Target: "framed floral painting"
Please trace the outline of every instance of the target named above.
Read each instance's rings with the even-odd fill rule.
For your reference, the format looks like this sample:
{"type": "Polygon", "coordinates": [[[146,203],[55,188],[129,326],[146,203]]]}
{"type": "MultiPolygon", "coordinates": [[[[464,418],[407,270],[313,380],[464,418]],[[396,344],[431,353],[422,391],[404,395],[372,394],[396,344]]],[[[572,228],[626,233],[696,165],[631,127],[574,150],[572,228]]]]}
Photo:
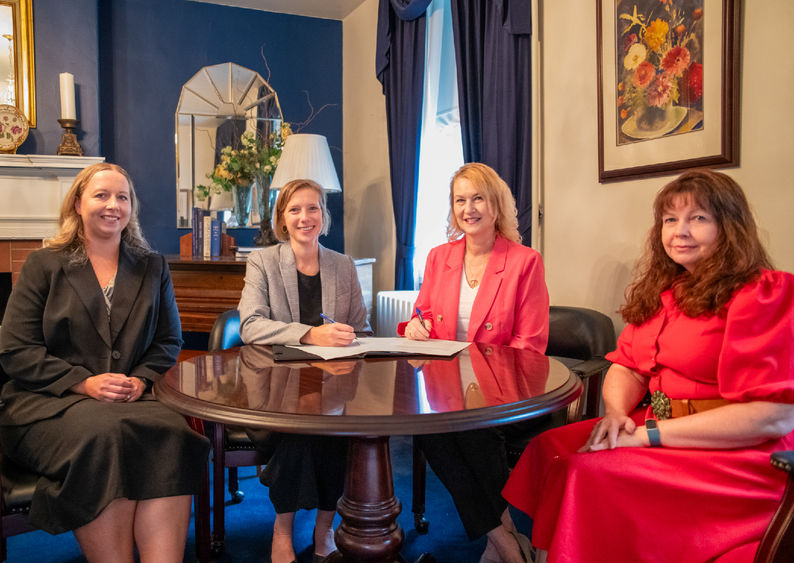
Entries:
{"type": "Polygon", "coordinates": [[[597,0],[597,29],[599,125],[599,182],[605,182],[661,175],[699,166],[713,167],[738,165],[739,130],[740,50],[741,0],[597,0]]]}

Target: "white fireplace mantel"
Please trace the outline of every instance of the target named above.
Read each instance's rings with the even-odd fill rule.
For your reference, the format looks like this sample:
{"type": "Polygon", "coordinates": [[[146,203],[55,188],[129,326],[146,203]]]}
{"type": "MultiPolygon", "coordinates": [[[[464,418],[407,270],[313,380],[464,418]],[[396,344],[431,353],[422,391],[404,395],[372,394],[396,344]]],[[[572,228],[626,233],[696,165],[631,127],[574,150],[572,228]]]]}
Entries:
{"type": "Polygon", "coordinates": [[[104,157],[87,157],[44,155],[4,155],[0,156],[0,239],[43,239],[53,236],[57,229],[61,203],[77,174],[87,166],[104,161],[104,157]]]}

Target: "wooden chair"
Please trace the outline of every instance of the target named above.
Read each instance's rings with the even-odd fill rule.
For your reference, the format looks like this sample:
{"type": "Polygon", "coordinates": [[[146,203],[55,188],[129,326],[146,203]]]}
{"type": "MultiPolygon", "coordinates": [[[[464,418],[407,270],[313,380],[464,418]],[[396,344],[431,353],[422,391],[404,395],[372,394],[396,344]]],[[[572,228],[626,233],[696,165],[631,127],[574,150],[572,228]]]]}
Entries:
{"type": "Polygon", "coordinates": [[[754,563],[791,563],[794,559],[794,513],[794,451],[782,451],[771,454],[771,465],[788,473],[788,478],[786,487],[778,509],[766,530],[755,556],[754,563]]]}
{"type": "MultiPolygon", "coordinates": [[[[244,429],[225,425],[220,423],[205,423],[208,436],[212,443],[213,479],[212,492],[213,520],[211,546],[212,554],[219,554],[224,550],[225,534],[225,487],[226,481],[225,470],[228,470],[228,489],[231,496],[231,504],[241,503],[245,495],[239,488],[237,468],[247,466],[260,466],[266,464],[269,456],[258,451],[244,429]]],[[[240,322],[239,312],[235,309],[222,312],[216,320],[210,333],[208,348],[210,352],[222,350],[243,344],[239,334],[240,322]]]]}
{"type": "MultiPolygon", "coordinates": [[[[616,339],[614,326],[610,318],[599,312],[590,309],[560,306],[551,306],[550,311],[549,339],[546,354],[560,360],[574,373],[581,378],[584,386],[582,394],[566,411],[549,415],[538,419],[503,427],[507,451],[508,462],[511,467],[516,463],[531,437],[554,426],[597,416],[600,405],[601,384],[610,362],[604,359],[604,355],[616,348],[616,339]]],[[[426,460],[422,451],[414,445],[413,452],[413,485],[412,508],[415,528],[419,534],[427,533],[429,525],[425,517],[426,460]]]]}

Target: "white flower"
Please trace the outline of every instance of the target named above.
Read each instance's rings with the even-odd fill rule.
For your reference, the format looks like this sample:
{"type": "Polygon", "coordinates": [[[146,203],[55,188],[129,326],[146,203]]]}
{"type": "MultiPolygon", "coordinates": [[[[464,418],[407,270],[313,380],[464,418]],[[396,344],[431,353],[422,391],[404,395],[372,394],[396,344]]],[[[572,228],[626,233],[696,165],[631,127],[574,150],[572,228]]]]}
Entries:
{"type": "Polygon", "coordinates": [[[635,70],[647,57],[647,50],[645,46],[640,43],[635,43],[630,48],[624,60],[624,67],[628,70],[635,70]]]}

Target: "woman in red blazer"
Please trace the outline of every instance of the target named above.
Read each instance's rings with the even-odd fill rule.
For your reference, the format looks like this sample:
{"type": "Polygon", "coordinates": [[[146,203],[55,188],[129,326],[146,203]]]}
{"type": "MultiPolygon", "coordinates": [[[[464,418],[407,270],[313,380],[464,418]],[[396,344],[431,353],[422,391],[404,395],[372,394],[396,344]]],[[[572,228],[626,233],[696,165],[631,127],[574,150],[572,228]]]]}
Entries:
{"type": "MultiPolygon", "coordinates": [[[[537,252],[520,244],[516,206],[509,188],[493,169],[481,163],[463,165],[454,175],[450,187],[450,213],[447,234],[450,242],[435,248],[429,254],[416,306],[421,313],[397,328],[400,334],[415,340],[434,338],[500,344],[544,353],[547,345],[549,302],[542,259],[537,252]]],[[[527,538],[517,533],[501,495],[501,487],[507,479],[508,471],[503,438],[499,430],[489,429],[437,435],[417,436],[415,441],[424,450],[430,466],[451,493],[469,537],[473,540],[487,533],[488,543],[481,561],[519,562],[524,560],[520,548],[529,546],[527,538]]]]}

